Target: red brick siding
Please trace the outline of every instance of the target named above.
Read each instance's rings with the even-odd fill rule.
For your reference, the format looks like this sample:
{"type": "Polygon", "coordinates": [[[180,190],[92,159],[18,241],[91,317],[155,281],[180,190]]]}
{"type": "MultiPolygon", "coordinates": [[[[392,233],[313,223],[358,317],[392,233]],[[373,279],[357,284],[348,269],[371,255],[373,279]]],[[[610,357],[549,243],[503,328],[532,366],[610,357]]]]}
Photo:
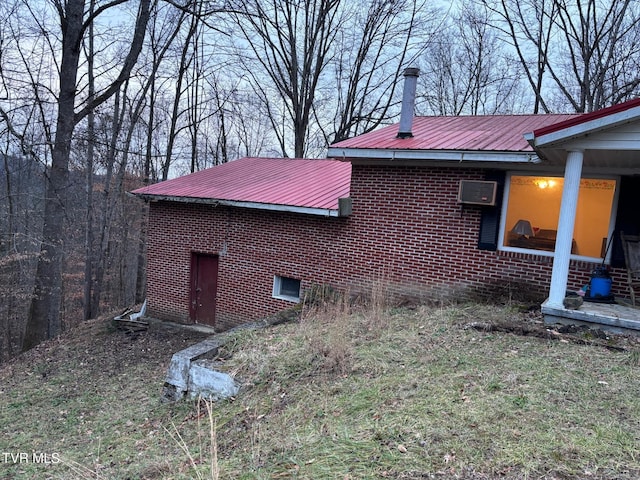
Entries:
{"type": "Polygon", "coordinates": [[[216,324],[222,329],[276,312],[293,304],[272,297],[273,278],[275,274],[303,279],[303,286],[312,282],[333,283],[342,264],[339,249],[348,220],[290,213],[227,207],[160,202],[152,204],[150,211],[148,274],[149,313],[154,316],[185,322],[189,321],[189,304],[190,260],[192,252],[219,254],[219,269],[216,324]]]}
{"type": "MultiPolygon", "coordinates": [[[[423,287],[435,287],[444,291],[459,290],[471,287],[477,290],[492,291],[496,285],[520,284],[544,295],[549,287],[552,265],[552,257],[510,252],[478,250],[478,241],[481,207],[469,206],[462,207],[456,202],[460,179],[484,179],[484,171],[477,169],[467,169],[375,166],[355,166],[353,169],[351,195],[355,204],[350,238],[355,238],[354,231],[363,232],[362,236],[384,247],[376,252],[390,272],[388,280],[402,284],[418,284],[423,287]],[[385,199],[379,203],[380,192],[385,192],[385,199]]],[[[582,261],[571,261],[568,289],[576,290],[587,283],[595,264],[582,261]]],[[[621,270],[613,270],[613,293],[625,293],[621,270]]]]}
{"type": "MultiPolygon", "coordinates": [[[[149,311],[151,315],[185,322],[189,321],[189,303],[190,258],[192,252],[219,254],[219,275],[216,324],[222,329],[271,314],[292,304],[271,297],[274,274],[302,279],[303,289],[313,283],[328,283],[340,288],[366,289],[378,280],[393,288],[433,298],[473,290],[489,294],[497,288],[519,285],[543,295],[548,288],[553,260],[547,256],[477,249],[481,209],[474,206],[461,207],[456,201],[460,179],[484,179],[484,172],[479,169],[468,169],[374,166],[353,166],[352,178],[353,214],[347,218],[331,218],[300,214],[228,207],[160,202],[152,204],[150,212],[148,275],[149,311]]],[[[594,263],[572,262],[568,288],[577,289],[588,282],[594,263]]],[[[621,271],[615,271],[613,287],[616,292],[622,287],[621,271]]]]}

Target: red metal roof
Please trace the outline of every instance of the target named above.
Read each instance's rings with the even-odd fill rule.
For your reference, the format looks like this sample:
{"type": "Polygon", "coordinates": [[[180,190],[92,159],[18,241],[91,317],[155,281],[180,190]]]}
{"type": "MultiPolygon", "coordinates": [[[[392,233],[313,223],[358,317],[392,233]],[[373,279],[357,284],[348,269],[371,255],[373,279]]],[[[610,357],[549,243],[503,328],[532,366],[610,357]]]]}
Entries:
{"type": "Polygon", "coordinates": [[[350,163],[333,160],[246,157],[191,174],[138,189],[131,193],[152,198],[198,199],[214,200],[335,210],[338,210],[338,198],[349,197],[350,187],[351,167],[350,163]]]}
{"type": "Polygon", "coordinates": [[[558,123],[556,123],[535,129],[534,133],[536,137],[552,133],[577,125],[585,123],[589,121],[601,118],[631,109],[640,106],[640,98],[638,98],[588,113],[574,116],[574,117],[558,123]]]}
{"type": "Polygon", "coordinates": [[[413,137],[402,139],[397,138],[398,125],[393,125],[333,144],[330,148],[359,149],[423,150],[525,152],[533,150],[522,135],[553,124],[578,118],[582,114],[542,114],[540,115],[509,115],[414,117],[412,128],[413,137]]]}

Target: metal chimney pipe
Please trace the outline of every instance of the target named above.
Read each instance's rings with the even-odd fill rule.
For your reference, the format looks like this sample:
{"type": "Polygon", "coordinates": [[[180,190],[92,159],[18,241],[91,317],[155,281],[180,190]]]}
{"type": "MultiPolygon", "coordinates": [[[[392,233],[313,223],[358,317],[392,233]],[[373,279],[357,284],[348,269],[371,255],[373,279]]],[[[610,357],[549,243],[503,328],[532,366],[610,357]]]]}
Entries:
{"type": "Polygon", "coordinates": [[[408,138],[413,137],[412,130],[412,125],[414,114],[417,81],[419,74],[419,68],[406,68],[404,72],[404,78],[405,76],[401,112],[401,116],[397,138],[408,138]]]}

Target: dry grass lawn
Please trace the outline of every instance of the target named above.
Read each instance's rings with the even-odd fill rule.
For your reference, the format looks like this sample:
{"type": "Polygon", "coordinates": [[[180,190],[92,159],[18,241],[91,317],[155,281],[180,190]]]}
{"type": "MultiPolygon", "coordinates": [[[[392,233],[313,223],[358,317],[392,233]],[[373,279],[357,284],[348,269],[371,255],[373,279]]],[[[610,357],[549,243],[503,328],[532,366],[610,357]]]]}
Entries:
{"type": "Polygon", "coordinates": [[[202,478],[245,479],[375,479],[467,478],[472,479],[640,479],[640,344],[635,337],[616,336],[598,337],[589,332],[560,335],[547,333],[537,313],[520,312],[513,306],[470,305],[383,309],[379,306],[353,312],[338,305],[305,313],[300,321],[256,331],[237,331],[219,353],[226,369],[244,384],[237,399],[213,404],[209,413],[205,402],[160,403],[160,393],[166,368],[172,353],[203,338],[200,334],[153,325],[150,330],[133,336],[114,330],[107,319],[94,320],[0,367],[0,479],[179,479],[202,478]],[[501,330],[466,328],[471,325],[501,325],[501,330]]]}

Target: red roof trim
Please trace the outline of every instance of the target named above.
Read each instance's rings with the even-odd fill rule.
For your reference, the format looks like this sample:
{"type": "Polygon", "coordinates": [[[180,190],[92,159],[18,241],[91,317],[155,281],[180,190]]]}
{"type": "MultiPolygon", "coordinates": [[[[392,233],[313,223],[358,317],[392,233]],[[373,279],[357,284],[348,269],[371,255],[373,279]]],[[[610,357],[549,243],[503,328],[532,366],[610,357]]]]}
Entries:
{"type": "Polygon", "coordinates": [[[640,97],[632,100],[618,104],[592,112],[583,114],[574,118],[570,119],[538,129],[533,132],[535,137],[538,137],[559,131],[594,120],[618,113],[640,106],[640,97]]]}

